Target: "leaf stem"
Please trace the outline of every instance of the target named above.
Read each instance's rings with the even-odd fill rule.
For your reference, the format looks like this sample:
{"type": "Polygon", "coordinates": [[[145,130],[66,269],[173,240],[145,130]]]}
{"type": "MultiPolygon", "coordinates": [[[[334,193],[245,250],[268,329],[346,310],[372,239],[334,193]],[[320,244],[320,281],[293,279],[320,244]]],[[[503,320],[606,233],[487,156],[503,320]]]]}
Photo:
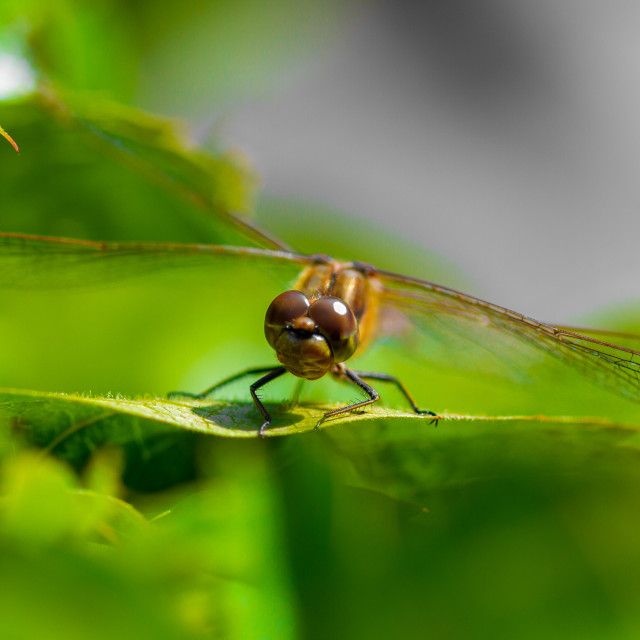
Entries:
{"type": "Polygon", "coordinates": [[[4,138],[8,140],[10,144],[14,147],[15,151],[19,154],[19,148],[18,146],[11,136],[0,126],[0,133],[4,138]]]}

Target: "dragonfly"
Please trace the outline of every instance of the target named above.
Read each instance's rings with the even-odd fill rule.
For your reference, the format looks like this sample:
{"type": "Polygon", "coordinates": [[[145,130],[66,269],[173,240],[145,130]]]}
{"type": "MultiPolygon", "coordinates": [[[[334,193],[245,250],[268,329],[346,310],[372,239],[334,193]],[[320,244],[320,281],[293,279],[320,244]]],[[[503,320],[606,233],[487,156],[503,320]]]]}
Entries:
{"type": "Polygon", "coordinates": [[[251,397],[263,420],[255,425],[262,436],[271,425],[271,417],[256,391],[288,372],[302,379],[313,380],[329,375],[357,386],[367,398],[324,413],[319,422],[375,403],[381,396],[366,380],[394,384],[415,412],[434,422],[439,418],[431,409],[420,409],[403,383],[390,374],[350,369],[345,363],[385,336],[402,336],[416,358],[427,357],[446,334],[446,347],[463,342],[484,356],[490,353],[508,366],[513,351],[547,355],[631,400],[640,401],[640,352],[608,341],[614,332],[587,330],[580,332],[569,327],[552,326],[490,302],[432,282],[379,269],[361,262],[341,262],[320,254],[309,256],[296,253],[284,245],[268,248],[221,245],[195,245],[155,242],[101,242],[0,232],[0,286],[25,287],[66,286],[72,273],[81,273],[85,283],[136,273],[195,266],[248,265],[257,272],[269,271],[282,290],[268,306],[264,320],[265,337],[274,350],[279,364],[246,370],[220,381],[199,394],[176,392],[172,395],[202,400],[228,384],[246,376],[262,376],[250,386],[251,397]]]}

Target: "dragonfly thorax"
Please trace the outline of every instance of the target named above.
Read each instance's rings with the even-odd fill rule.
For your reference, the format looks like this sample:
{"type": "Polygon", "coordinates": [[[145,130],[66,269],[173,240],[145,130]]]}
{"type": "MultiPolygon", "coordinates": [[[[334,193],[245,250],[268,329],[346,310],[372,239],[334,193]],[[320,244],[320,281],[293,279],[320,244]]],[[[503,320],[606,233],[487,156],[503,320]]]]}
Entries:
{"type": "Polygon", "coordinates": [[[278,295],[268,308],[265,318],[265,335],[269,343],[275,350],[278,359],[291,374],[310,380],[318,379],[327,373],[335,364],[343,362],[353,355],[358,345],[358,323],[353,313],[347,304],[340,299],[332,296],[324,296],[310,300],[303,292],[291,290],[278,295]]]}

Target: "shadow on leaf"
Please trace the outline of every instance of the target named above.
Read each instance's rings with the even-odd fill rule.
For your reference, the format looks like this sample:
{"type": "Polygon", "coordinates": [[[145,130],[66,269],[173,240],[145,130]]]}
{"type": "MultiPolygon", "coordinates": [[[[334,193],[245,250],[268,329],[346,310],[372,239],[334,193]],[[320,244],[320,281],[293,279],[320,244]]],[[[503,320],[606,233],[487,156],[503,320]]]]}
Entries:
{"type": "MultiPolygon", "coordinates": [[[[202,405],[190,407],[194,414],[223,428],[252,432],[258,431],[263,421],[262,417],[252,402],[217,402],[214,404],[202,405]]],[[[305,417],[303,414],[294,412],[286,403],[265,403],[265,408],[272,417],[272,423],[268,431],[282,427],[291,427],[303,421],[305,417]]],[[[301,432],[309,429],[304,428],[301,432]]]]}

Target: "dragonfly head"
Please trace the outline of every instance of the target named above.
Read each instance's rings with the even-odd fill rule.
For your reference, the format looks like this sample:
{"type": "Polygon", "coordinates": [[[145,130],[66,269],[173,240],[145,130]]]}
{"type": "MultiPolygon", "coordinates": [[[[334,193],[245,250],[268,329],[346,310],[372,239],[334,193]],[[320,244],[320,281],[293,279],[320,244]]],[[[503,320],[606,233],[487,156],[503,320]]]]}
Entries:
{"type": "Polygon", "coordinates": [[[343,362],[353,355],[358,345],[358,323],[352,311],[345,302],[336,297],[324,296],[311,301],[300,291],[291,290],[283,293],[276,297],[268,308],[265,319],[265,335],[270,345],[275,349],[278,359],[291,374],[310,380],[318,379],[327,373],[334,364],[343,362]]]}

